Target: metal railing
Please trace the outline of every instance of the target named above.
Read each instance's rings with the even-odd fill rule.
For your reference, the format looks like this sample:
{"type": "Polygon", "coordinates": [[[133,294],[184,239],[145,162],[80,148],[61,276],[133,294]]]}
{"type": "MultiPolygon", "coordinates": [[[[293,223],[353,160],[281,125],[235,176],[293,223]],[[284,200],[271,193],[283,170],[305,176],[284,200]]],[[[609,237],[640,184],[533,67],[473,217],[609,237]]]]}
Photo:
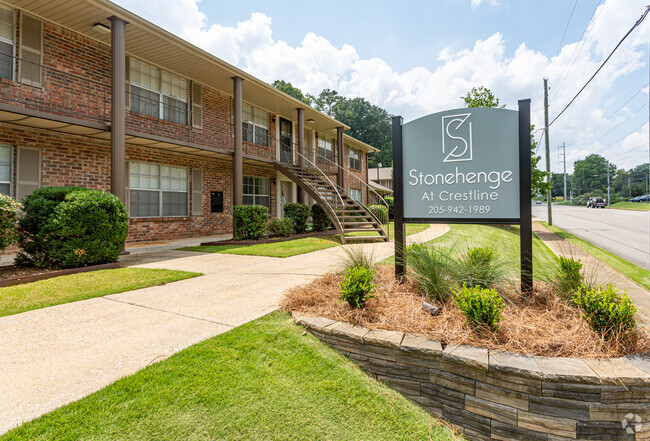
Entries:
{"type": "Polygon", "coordinates": [[[390,210],[388,204],[382,196],[373,189],[364,181],[354,174],[347,169],[332,161],[319,155],[319,156],[323,161],[327,161],[335,166],[340,170],[341,170],[358,181],[375,195],[382,203],[386,208],[387,217],[386,222],[379,219],[366,205],[359,201],[357,201],[361,206],[362,204],[371,217],[376,220],[378,224],[382,225],[382,228],[388,237],[390,238],[390,227],[389,229],[390,221],[389,217],[390,210]]]}
{"type": "Polygon", "coordinates": [[[0,102],[15,104],[25,108],[38,110],[61,115],[72,116],[83,119],[105,122],[110,122],[110,101],[111,93],[110,79],[108,75],[105,82],[91,79],[81,75],[27,60],[16,56],[5,54],[0,54],[0,102]]]}

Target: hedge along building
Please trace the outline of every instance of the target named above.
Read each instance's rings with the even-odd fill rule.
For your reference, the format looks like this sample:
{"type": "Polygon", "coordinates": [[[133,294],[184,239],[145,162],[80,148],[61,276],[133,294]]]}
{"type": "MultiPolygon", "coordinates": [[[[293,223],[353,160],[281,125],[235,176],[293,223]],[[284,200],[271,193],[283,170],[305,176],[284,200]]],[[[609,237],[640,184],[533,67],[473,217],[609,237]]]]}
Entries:
{"type": "Polygon", "coordinates": [[[257,204],[268,206],[272,215],[282,217],[285,202],[316,202],[324,208],[342,235],[363,225],[378,230],[381,241],[387,239],[375,219],[358,202],[368,201],[367,155],[377,149],[344,134],[349,127],[106,0],[19,0],[0,4],[0,191],[21,200],[39,186],[75,185],[113,192],[126,204],[130,219],[128,242],[203,236],[232,232],[232,205],[257,204]]]}

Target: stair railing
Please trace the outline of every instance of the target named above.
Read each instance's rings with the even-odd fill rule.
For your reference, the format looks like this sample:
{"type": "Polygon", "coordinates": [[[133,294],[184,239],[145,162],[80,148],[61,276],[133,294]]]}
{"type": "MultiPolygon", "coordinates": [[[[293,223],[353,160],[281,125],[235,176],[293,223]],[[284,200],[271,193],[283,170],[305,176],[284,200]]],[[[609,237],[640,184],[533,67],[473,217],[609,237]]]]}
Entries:
{"type": "MultiPolygon", "coordinates": [[[[341,209],[345,211],[345,204],[343,199],[337,187],[331,180],[317,165],[304,155],[299,152],[298,149],[294,149],[294,152],[301,158],[312,166],[316,170],[327,180],[336,193],[341,203],[341,209]]],[[[343,232],[344,230],[338,217],[331,204],[327,200],[327,199],[321,196],[321,200],[323,200],[328,207],[332,214],[338,225],[337,230],[343,232]]],[[[300,166],[300,164],[293,163],[300,166]]],[[[318,189],[315,190],[318,192],[318,189]]]]}
{"type": "Polygon", "coordinates": [[[363,206],[373,219],[380,225],[390,240],[390,228],[386,226],[390,224],[390,210],[388,204],[383,197],[368,185],[368,184],[345,168],[325,157],[316,152],[319,160],[325,161],[335,165],[338,169],[342,170],[350,176],[354,178],[367,188],[369,190],[374,193],[387,209],[387,218],[385,223],[377,217],[372,211],[366,208],[365,204],[358,202],[359,204],[363,206]]]}

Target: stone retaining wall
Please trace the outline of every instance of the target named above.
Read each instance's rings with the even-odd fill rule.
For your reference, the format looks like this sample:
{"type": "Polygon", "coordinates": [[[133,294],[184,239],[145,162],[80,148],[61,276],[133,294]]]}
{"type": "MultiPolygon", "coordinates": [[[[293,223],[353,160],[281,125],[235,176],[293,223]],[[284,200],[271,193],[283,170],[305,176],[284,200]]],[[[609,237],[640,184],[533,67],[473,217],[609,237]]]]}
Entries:
{"type": "Polygon", "coordinates": [[[440,342],[416,335],[393,331],[373,330],[320,317],[311,317],[293,314],[297,323],[307,328],[312,334],[344,354],[360,366],[432,413],[457,425],[472,440],[495,440],[556,441],[573,439],[586,440],[650,440],[650,423],[648,419],[650,404],[650,357],[636,356],[606,360],[590,360],[529,356],[462,345],[442,347],[440,342]]]}

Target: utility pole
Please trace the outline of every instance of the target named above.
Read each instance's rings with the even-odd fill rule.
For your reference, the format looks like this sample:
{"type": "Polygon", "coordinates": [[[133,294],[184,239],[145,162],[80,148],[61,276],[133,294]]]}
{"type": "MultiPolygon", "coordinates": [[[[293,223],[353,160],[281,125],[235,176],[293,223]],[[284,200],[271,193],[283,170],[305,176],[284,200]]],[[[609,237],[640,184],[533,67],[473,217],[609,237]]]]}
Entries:
{"type": "Polygon", "coordinates": [[[563,203],[566,205],[567,199],[567,183],[566,162],[566,149],[565,142],[563,142],[563,146],[558,147],[558,149],[562,148],[564,152],[560,154],[563,158],[564,181],[563,203]]]}
{"type": "MultiPolygon", "coordinates": [[[[548,79],[544,78],[544,99],[545,135],[545,144],[546,166],[546,170],[548,174],[546,180],[549,184],[551,180],[550,161],[549,132],[548,111],[548,87],[547,83],[548,79]]],[[[552,212],[551,201],[552,197],[551,192],[551,188],[549,188],[547,192],[547,206],[548,224],[553,226],[552,219],[552,212]]]]}
{"type": "Polygon", "coordinates": [[[608,159],[607,162],[607,206],[610,206],[610,163],[608,159]]]}

